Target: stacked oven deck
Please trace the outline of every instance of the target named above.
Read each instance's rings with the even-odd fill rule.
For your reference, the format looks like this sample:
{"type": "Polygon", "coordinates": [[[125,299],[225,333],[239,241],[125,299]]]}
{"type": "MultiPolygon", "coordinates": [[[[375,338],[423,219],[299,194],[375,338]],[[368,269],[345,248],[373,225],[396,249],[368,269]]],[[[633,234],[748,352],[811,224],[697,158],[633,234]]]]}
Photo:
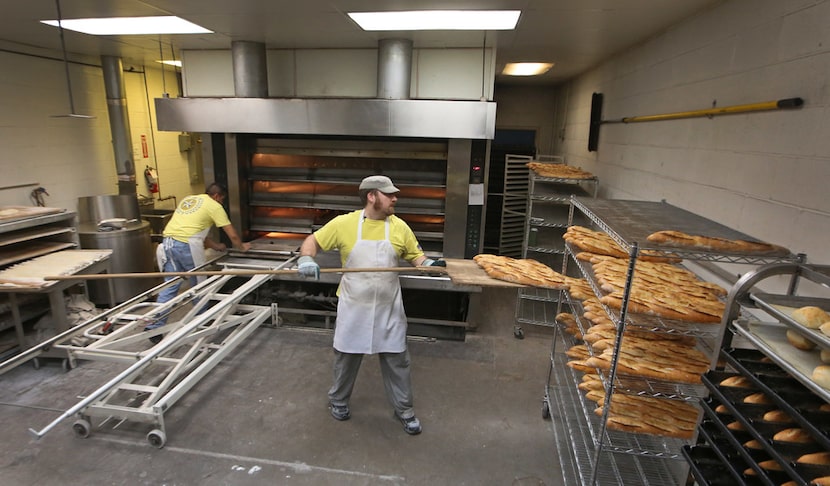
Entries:
{"type": "MultiPolygon", "coordinates": [[[[362,207],[358,194],[359,183],[366,176],[380,174],[388,176],[400,190],[395,213],[410,225],[428,257],[462,257],[476,255],[480,247],[483,207],[467,204],[471,184],[483,183],[486,142],[470,140],[319,137],[251,136],[237,135],[236,140],[236,160],[229,156],[225,166],[218,167],[217,172],[227,171],[231,191],[229,202],[232,217],[239,217],[246,240],[255,242],[255,249],[280,248],[278,259],[295,253],[303,239],[335,217],[362,207]]],[[[447,278],[401,275],[404,302],[410,322],[410,333],[445,338],[462,338],[469,325],[467,317],[471,294],[479,292],[478,288],[453,285],[447,278]]],[[[330,327],[333,323],[339,274],[324,274],[319,282],[287,277],[274,280],[258,292],[259,304],[277,302],[284,323],[316,327],[330,327]]],[[[319,255],[321,267],[340,267],[339,254],[319,255]]]]}

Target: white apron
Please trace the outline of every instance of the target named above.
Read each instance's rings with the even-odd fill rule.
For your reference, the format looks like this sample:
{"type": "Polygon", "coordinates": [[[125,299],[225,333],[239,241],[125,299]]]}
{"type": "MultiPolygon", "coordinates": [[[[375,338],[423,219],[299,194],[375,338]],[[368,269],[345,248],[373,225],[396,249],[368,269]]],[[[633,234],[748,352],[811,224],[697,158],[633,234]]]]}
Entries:
{"type": "MultiPolygon", "coordinates": [[[[195,268],[204,264],[206,260],[206,256],[204,246],[204,241],[207,231],[203,231],[193,236],[188,239],[188,244],[193,262],[195,268]]],[[[163,271],[164,267],[168,259],[167,253],[171,249],[166,247],[165,242],[168,241],[172,244],[172,238],[164,238],[163,242],[156,247],[156,258],[159,271],[163,271]]],[[[205,276],[191,277],[195,278],[197,282],[201,282],[205,280],[205,276]]],[[[174,271],[187,271],[183,269],[174,268],[174,271]]]]}
{"type": "MultiPolygon", "coordinates": [[[[334,338],[334,348],[341,352],[359,354],[374,354],[383,352],[396,353],[405,351],[407,323],[402,300],[398,274],[394,272],[356,272],[342,274],[334,338]]],[[[362,229],[364,216],[362,211],[358,222],[357,241],[345,263],[345,268],[377,268],[397,266],[399,258],[389,240],[390,225],[388,219],[385,222],[385,239],[376,241],[362,240],[362,229]]]]}

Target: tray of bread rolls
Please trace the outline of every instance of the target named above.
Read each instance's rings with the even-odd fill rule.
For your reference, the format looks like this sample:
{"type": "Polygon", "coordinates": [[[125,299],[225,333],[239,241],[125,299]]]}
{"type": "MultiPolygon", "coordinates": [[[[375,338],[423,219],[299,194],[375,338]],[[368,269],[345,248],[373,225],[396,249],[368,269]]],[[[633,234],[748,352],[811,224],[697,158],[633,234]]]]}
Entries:
{"type": "MultiPolygon", "coordinates": [[[[743,458],[740,453],[741,432],[725,434],[723,425],[715,423],[707,414],[702,420],[699,427],[699,442],[695,447],[688,446],[684,447],[684,455],[689,463],[693,474],[700,484],[714,485],[725,485],[746,484],[751,481],[764,485],[764,481],[754,475],[745,475],[745,471],[750,468],[750,462],[755,462],[743,458]]],[[[743,440],[749,440],[745,436],[743,440]]]]}
{"type": "Polygon", "coordinates": [[[822,350],[817,347],[805,349],[806,340],[798,339],[802,335],[794,333],[791,326],[779,322],[769,323],[738,319],[731,324],[734,332],[750,342],[790,375],[816,395],[826,402],[830,402],[830,365],[822,361],[822,350]]]}
{"type": "Polygon", "coordinates": [[[779,366],[770,358],[757,350],[745,349],[732,349],[721,354],[730,367],[736,370],[744,379],[740,380],[766,396],[781,413],[779,421],[795,424],[809,434],[813,440],[826,450],[830,451],[830,403],[825,402],[779,366]]]}
{"type": "MultiPolygon", "coordinates": [[[[764,293],[753,293],[749,296],[756,304],[760,308],[767,312],[792,328],[795,333],[804,339],[799,341],[808,341],[800,345],[806,350],[811,350],[817,347],[827,349],[830,354],[830,300],[822,298],[780,295],[764,293]]],[[[799,340],[793,336],[791,339],[799,340]]]]}
{"type": "Polygon", "coordinates": [[[734,355],[726,358],[730,364],[740,363],[738,373],[711,371],[702,379],[712,393],[704,407],[704,412],[708,407],[717,417],[734,436],[744,449],[749,451],[759,467],[768,473],[772,471],[783,472],[796,484],[807,484],[816,478],[830,476],[830,451],[826,426],[830,418],[830,408],[823,412],[821,407],[826,404],[795,380],[778,371],[767,374],[768,363],[761,361],[763,355],[753,350],[735,350],[740,359],[734,355]],[[761,366],[765,371],[750,372],[746,369],[761,366]]]}

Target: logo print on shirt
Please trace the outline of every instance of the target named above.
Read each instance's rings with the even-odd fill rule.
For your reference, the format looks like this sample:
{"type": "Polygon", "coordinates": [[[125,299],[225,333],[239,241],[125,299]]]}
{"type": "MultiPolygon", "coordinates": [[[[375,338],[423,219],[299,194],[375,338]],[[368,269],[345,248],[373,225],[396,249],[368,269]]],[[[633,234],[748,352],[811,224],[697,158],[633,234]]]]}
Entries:
{"type": "Polygon", "coordinates": [[[194,212],[200,208],[202,204],[201,198],[194,196],[188,196],[181,202],[179,206],[178,211],[184,214],[188,214],[194,212]]]}

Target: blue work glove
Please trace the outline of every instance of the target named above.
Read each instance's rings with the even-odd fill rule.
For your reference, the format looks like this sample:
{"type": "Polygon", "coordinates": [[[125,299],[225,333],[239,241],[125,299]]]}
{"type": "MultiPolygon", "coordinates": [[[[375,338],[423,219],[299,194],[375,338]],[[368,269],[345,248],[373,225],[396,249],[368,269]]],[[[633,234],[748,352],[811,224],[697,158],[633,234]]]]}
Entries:
{"type": "Polygon", "coordinates": [[[298,260],[298,270],[299,274],[306,278],[312,278],[315,280],[319,280],[320,272],[320,267],[311,256],[301,256],[298,260]]]}
{"type": "Polygon", "coordinates": [[[446,267],[447,265],[445,261],[441,260],[436,260],[428,258],[423,261],[424,262],[420,265],[423,266],[429,266],[446,267]]]}

